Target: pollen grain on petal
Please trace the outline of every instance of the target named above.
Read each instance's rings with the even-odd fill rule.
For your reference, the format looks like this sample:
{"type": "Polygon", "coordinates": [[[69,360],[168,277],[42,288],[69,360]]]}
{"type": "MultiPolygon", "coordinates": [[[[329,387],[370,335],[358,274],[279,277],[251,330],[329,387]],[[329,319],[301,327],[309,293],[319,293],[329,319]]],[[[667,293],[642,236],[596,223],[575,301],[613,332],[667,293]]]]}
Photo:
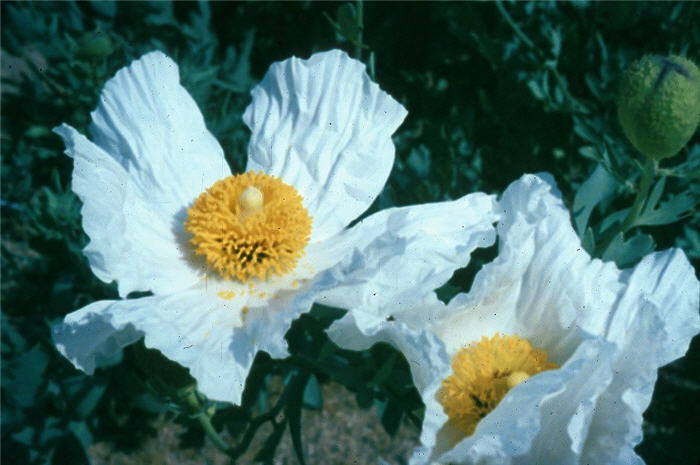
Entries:
{"type": "Polygon", "coordinates": [[[259,172],[249,172],[222,179],[214,184],[197,198],[188,212],[185,228],[192,236],[190,240],[195,249],[195,254],[206,258],[207,265],[226,279],[247,282],[254,278],[265,280],[272,275],[283,275],[294,269],[310,238],[312,219],[303,205],[301,195],[291,186],[282,182],[279,178],[259,172]]]}
{"type": "Polygon", "coordinates": [[[478,342],[461,349],[452,359],[453,374],[444,380],[438,396],[450,423],[468,436],[474,432],[479,421],[494,409],[507,393],[511,389],[529,378],[543,371],[558,368],[556,364],[549,362],[547,352],[532,347],[528,340],[517,337],[497,334],[490,338],[484,337],[478,342]]]}

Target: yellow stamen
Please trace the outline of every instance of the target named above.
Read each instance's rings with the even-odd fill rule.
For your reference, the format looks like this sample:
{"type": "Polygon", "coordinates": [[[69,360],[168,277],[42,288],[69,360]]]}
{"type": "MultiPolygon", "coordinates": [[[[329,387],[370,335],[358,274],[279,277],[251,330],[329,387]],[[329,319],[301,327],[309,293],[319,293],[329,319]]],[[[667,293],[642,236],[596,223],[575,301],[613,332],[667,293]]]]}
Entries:
{"type": "Polygon", "coordinates": [[[262,173],[250,172],[228,177],[217,182],[198,197],[188,212],[185,228],[193,237],[189,240],[195,247],[195,254],[204,256],[209,267],[217,271],[225,278],[247,282],[252,278],[265,279],[272,274],[282,275],[292,270],[301,256],[308,242],[311,231],[311,218],[302,203],[302,198],[296,190],[276,177],[262,173]]]}
{"type": "Polygon", "coordinates": [[[547,361],[548,356],[545,351],[533,348],[529,342],[516,336],[508,336],[497,334],[491,338],[483,337],[481,341],[461,349],[454,357],[452,361],[453,374],[443,381],[439,399],[449,419],[450,424],[464,432],[467,436],[473,433],[479,421],[494,409],[507,393],[511,389],[531,377],[543,371],[558,368],[556,364],[547,361]]]}

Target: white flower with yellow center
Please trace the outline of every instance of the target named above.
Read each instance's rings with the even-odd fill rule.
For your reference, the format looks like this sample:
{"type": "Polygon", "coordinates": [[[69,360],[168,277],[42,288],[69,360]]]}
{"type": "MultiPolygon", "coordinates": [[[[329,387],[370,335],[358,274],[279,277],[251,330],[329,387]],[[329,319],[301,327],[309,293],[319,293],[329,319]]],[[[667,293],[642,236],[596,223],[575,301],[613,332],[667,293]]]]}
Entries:
{"type": "Polygon", "coordinates": [[[404,297],[418,302],[466,260],[474,247],[490,245],[495,239],[495,198],[477,193],[452,202],[384,210],[347,229],[347,225],[370,206],[388,178],[395,154],[391,136],[407,114],[404,108],[369,79],[362,64],[339,51],[328,51],[304,60],[293,58],[273,65],[252,94],[253,100],[242,118],[251,131],[246,173],[232,175],[217,141],[209,132],[194,101],[180,84],[177,65],[161,52],[149,53],[120,71],[105,86],[90,124],[91,141],[66,124],[56,128],[74,162],[72,187],[83,203],[82,224],[91,241],[84,250],[95,276],[106,282],[116,281],[122,300],[98,301],[68,315],[54,331],[55,345],[74,365],[90,374],[104,358],[144,336],[146,345],[189,368],[202,392],[214,399],[239,403],[246,377],[257,351],[263,350],[278,358],[288,355],[284,335],[292,320],[309,309],[322,291],[325,302],[363,301],[378,293],[385,299],[404,297]],[[153,296],[125,299],[134,291],[151,291],[153,296]]]}
{"type": "Polygon", "coordinates": [[[498,225],[499,256],[477,273],[470,292],[456,296],[449,304],[418,305],[395,314],[390,322],[382,308],[366,305],[363,311],[351,312],[329,328],[330,337],[343,347],[359,350],[381,341],[391,343],[405,354],[426,407],[421,442],[410,463],[479,464],[604,464],[627,465],[644,463],[633,450],[642,438],[642,414],[650,402],[658,367],[684,355],[692,337],[700,331],[700,284],[683,252],[677,249],[650,254],[632,269],[620,270],[613,264],[591,258],[582,248],[551,177],[527,175],[509,186],[498,205],[502,217],[498,225]]]}

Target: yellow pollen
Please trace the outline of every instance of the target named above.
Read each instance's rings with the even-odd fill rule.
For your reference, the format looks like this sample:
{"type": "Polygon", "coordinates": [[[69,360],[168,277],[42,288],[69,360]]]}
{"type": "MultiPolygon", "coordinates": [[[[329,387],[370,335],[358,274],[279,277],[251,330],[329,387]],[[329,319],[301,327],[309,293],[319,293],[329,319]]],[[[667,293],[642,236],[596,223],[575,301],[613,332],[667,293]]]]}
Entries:
{"type": "Polygon", "coordinates": [[[206,258],[207,265],[226,279],[248,282],[251,278],[266,279],[272,274],[282,275],[294,269],[308,242],[311,231],[311,218],[302,203],[302,196],[291,186],[286,184],[276,177],[259,172],[249,172],[227,177],[215,183],[198,197],[188,212],[185,228],[192,236],[190,241],[195,248],[195,254],[206,258]]]}
{"type": "Polygon", "coordinates": [[[217,293],[219,297],[225,300],[230,300],[234,298],[235,296],[235,292],[231,291],[220,291],[217,293]]]}
{"type": "Polygon", "coordinates": [[[531,377],[543,371],[558,368],[557,364],[547,361],[548,355],[545,351],[533,348],[527,340],[518,337],[497,334],[490,338],[483,337],[481,341],[470,345],[460,350],[452,359],[453,374],[444,380],[438,396],[450,423],[468,436],[473,433],[479,421],[494,409],[507,393],[511,389],[531,377]]]}

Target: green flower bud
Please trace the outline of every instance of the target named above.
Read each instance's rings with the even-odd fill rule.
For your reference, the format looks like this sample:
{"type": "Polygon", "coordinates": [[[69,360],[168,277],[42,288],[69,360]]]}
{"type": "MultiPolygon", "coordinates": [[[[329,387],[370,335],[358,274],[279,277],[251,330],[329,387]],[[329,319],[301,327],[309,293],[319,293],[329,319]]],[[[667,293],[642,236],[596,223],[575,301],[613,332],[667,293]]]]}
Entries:
{"type": "Polygon", "coordinates": [[[77,52],[79,56],[87,58],[101,58],[110,54],[114,51],[114,46],[109,36],[100,31],[94,31],[96,32],[87,33],[82,37],[78,44],[78,48],[77,52]]]}
{"type": "Polygon", "coordinates": [[[696,65],[688,59],[678,56],[666,57],[647,55],[629,66],[622,81],[618,103],[618,117],[625,134],[635,148],[648,157],[658,160],[675,155],[685,145],[695,132],[700,118],[700,71],[696,65]]]}

